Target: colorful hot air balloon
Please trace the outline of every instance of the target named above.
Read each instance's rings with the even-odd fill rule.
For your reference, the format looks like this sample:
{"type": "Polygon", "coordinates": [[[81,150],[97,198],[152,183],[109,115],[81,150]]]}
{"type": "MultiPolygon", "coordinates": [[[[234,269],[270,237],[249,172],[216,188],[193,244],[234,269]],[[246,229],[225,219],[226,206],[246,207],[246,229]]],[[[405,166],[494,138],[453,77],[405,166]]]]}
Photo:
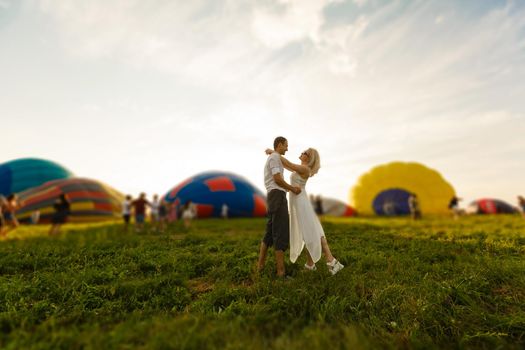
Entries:
{"type": "Polygon", "coordinates": [[[22,222],[29,222],[32,214],[36,211],[40,212],[40,223],[49,223],[54,212],[53,204],[60,194],[65,193],[71,203],[71,214],[68,220],[70,222],[97,222],[117,219],[121,217],[121,206],[124,196],[119,192],[109,186],[94,180],[82,178],[67,179],[50,181],[40,186],[18,193],[22,206],[17,212],[17,218],[22,222]]]}
{"type": "Polygon", "coordinates": [[[514,214],[518,210],[511,205],[501,200],[486,198],[482,198],[474,201],[470,203],[466,210],[467,213],[472,214],[514,214]]]}
{"type": "MultiPolygon", "coordinates": [[[[322,211],[323,215],[329,216],[340,217],[347,217],[356,216],[357,214],[356,210],[342,201],[332,198],[320,197],[319,199],[321,203],[322,211]]],[[[315,209],[317,203],[315,199],[312,204],[315,209]]]]}
{"type": "Polygon", "coordinates": [[[0,164],[0,194],[6,196],[12,193],[17,193],[43,184],[48,181],[73,177],[73,174],[69,170],[54,162],[48,160],[33,158],[21,158],[0,164]]]}
{"type": "Polygon", "coordinates": [[[448,203],[455,194],[453,187],[436,171],[418,163],[393,162],[375,167],[360,177],[350,194],[350,201],[359,213],[367,215],[373,214],[380,215],[405,215],[410,213],[408,202],[410,193],[416,193],[422,213],[439,214],[446,214],[448,210],[448,203]]]}
{"type": "Polygon", "coordinates": [[[223,172],[205,172],[194,176],[184,181],[169,191],[163,198],[165,201],[179,205],[184,205],[189,199],[197,206],[197,216],[201,218],[208,217],[220,217],[223,204],[227,204],[229,217],[258,217],[266,215],[266,200],[264,194],[242,177],[231,173],[223,172]]]}

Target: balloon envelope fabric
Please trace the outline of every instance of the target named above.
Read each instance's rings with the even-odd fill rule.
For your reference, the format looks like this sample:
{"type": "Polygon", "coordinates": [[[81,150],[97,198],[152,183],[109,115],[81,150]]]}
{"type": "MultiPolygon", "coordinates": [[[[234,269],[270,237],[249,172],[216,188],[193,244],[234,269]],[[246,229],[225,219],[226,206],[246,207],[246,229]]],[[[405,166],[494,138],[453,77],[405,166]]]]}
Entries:
{"type": "Polygon", "coordinates": [[[40,211],[40,223],[49,223],[55,211],[53,205],[56,199],[62,194],[66,194],[71,204],[71,214],[68,219],[68,222],[97,222],[117,219],[121,217],[121,204],[124,198],[122,194],[109,186],[94,180],[82,178],[74,178],[70,179],[56,180],[48,182],[43,185],[33,188],[18,194],[21,202],[22,206],[17,212],[17,218],[22,222],[29,222],[32,214],[36,211],[40,211]]]}
{"type": "Polygon", "coordinates": [[[54,162],[47,160],[35,158],[22,158],[0,164],[0,194],[6,196],[12,193],[18,193],[33,187],[41,185],[52,180],[70,178],[73,174],[69,170],[54,162]]]}
{"type": "Polygon", "coordinates": [[[353,208],[342,201],[336,199],[330,198],[326,198],[322,197],[321,200],[321,204],[323,211],[323,215],[329,216],[340,217],[349,217],[354,216],[357,214],[354,208],[353,208]]]}
{"type": "Polygon", "coordinates": [[[470,214],[512,214],[517,212],[516,208],[506,202],[497,199],[483,198],[474,201],[470,203],[466,211],[470,214]]]}
{"type": "Polygon", "coordinates": [[[417,195],[420,208],[423,214],[443,214],[448,213],[448,203],[455,194],[453,187],[435,170],[429,168],[419,163],[411,162],[393,162],[375,167],[360,177],[357,184],[353,188],[350,194],[350,201],[355,207],[358,213],[366,215],[374,214],[379,215],[404,215],[409,214],[408,198],[411,192],[417,195]]]}
{"type": "Polygon", "coordinates": [[[223,204],[227,204],[229,217],[260,217],[266,215],[266,200],[264,194],[242,177],[233,173],[214,171],[198,174],[184,181],[169,191],[163,198],[166,202],[181,206],[190,200],[196,205],[198,218],[213,217],[220,217],[223,204]]]}

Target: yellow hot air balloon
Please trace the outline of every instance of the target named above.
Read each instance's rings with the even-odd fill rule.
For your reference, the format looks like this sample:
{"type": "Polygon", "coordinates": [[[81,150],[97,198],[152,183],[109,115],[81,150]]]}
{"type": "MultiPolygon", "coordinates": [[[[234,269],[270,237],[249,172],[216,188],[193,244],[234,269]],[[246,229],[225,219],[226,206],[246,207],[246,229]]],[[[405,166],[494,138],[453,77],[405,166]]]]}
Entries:
{"type": "Polygon", "coordinates": [[[444,214],[448,212],[448,203],[455,194],[453,187],[436,171],[416,162],[393,162],[375,167],[360,177],[357,183],[350,192],[350,201],[360,214],[369,215],[405,215],[410,213],[408,198],[412,192],[417,195],[421,211],[425,214],[444,214]]]}

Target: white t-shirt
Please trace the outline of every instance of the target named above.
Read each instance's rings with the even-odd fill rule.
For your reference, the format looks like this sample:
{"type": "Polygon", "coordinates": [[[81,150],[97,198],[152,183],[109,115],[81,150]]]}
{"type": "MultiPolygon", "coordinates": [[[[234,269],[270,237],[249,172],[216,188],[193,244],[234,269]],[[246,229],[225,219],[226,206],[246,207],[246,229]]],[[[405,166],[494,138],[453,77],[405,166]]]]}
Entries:
{"type": "Polygon", "coordinates": [[[122,214],[125,215],[130,215],[131,211],[131,201],[129,200],[125,200],[122,205],[122,214]]]}
{"type": "Polygon", "coordinates": [[[281,161],[280,154],[275,152],[269,155],[265,165],[264,172],[265,185],[267,192],[276,189],[281,191],[286,192],[286,190],[278,185],[272,176],[279,173],[284,176],[284,168],[281,161]]]}
{"type": "Polygon", "coordinates": [[[158,215],[159,211],[160,202],[158,200],[151,202],[151,214],[154,215],[158,215]]]}

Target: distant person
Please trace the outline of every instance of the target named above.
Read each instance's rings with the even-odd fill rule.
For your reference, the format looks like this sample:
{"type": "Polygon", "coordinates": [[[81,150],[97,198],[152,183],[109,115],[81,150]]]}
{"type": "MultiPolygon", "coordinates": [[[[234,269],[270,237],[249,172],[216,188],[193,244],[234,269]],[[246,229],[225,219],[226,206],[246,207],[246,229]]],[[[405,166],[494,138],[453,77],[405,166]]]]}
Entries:
{"type": "Polygon", "coordinates": [[[167,201],[161,200],[159,205],[158,216],[159,214],[158,223],[158,229],[160,232],[164,232],[166,228],[166,226],[168,222],[168,210],[169,210],[167,201]]]}
{"type": "Polygon", "coordinates": [[[18,196],[15,194],[10,194],[6,199],[6,203],[4,207],[3,213],[6,227],[7,227],[6,234],[10,229],[15,229],[20,225],[16,217],[16,211],[23,205],[18,200],[18,196]]]}
{"type": "Polygon", "coordinates": [[[166,203],[168,208],[168,214],[167,219],[169,223],[175,222],[178,218],[179,217],[178,212],[179,209],[177,205],[177,201],[170,203],[166,203]]]}
{"type": "Polygon", "coordinates": [[[6,229],[7,229],[6,226],[4,215],[3,213],[5,208],[7,207],[7,202],[4,196],[0,195],[0,236],[4,236],[7,234],[6,229]]]}
{"type": "Polygon", "coordinates": [[[410,213],[410,214],[413,220],[418,220],[422,218],[421,212],[419,206],[419,202],[416,194],[414,193],[409,194],[408,202],[410,213]]]}
{"type": "Polygon", "coordinates": [[[129,228],[130,218],[131,218],[132,202],[132,197],[131,195],[127,195],[122,203],[122,215],[124,223],[124,230],[127,232],[129,228]]]}
{"type": "Polygon", "coordinates": [[[228,217],[228,213],[229,209],[227,204],[225,203],[224,202],[221,208],[221,216],[223,219],[227,219],[228,217]]]}
{"type": "Polygon", "coordinates": [[[525,198],[522,196],[518,196],[518,201],[519,207],[523,217],[525,218],[525,198]]]}
{"type": "Polygon", "coordinates": [[[55,211],[52,217],[51,222],[52,220],[52,225],[50,229],[49,234],[51,236],[57,235],[61,226],[62,225],[67,222],[68,216],[70,215],[70,211],[71,205],[68,199],[66,194],[61,194],[58,199],[54,202],[53,207],[55,211]]]}
{"type": "Polygon", "coordinates": [[[322,197],[319,195],[317,195],[315,199],[315,211],[318,216],[322,216],[324,214],[322,202],[322,197]]]}
{"type": "Polygon", "coordinates": [[[383,213],[387,216],[392,216],[396,215],[396,208],[395,203],[390,199],[386,199],[388,200],[385,200],[382,206],[383,213]]]}
{"type": "Polygon", "coordinates": [[[150,209],[150,214],[151,222],[153,223],[157,223],[159,219],[159,208],[160,204],[159,197],[157,194],[154,194],[151,204],[150,209]]]}
{"type": "Polygon", "coordinates": [[[40,220],[40,211],[38,210],[36,210],[32,212],[30,218],[30,223],[34,225],[38,224],[40,220]]]}
{"type": "Polygon", "coordinates": [[[151,206],[150,202],[146,200],[146,194],[142,192],[141,194],[140,192],[139,198],[132,201],[131,204],[132,207],[134,212],[135,222],[135,229],[136,231],[140,231],[143,229],[145,220],[146,212],[146,208],[151,206]]]}
{"type": "Polygon", "coordinates": [[[197,215],[197,213],[195,205],[191,200],[188,200],[183,207],[182,212],[182,218],[184,222],[184,226],[187,228],[191,228],[191,222],[197,215]]]}
{"type": "Polygon", "coordinates": [[[456,196],[453,196],[450,201],[448,207],[453,217],[453,218],[457,220],[461,214],[462,215],[465,212],[459,208],[459,202],[460,201],[463,199],[456,196]]]}

